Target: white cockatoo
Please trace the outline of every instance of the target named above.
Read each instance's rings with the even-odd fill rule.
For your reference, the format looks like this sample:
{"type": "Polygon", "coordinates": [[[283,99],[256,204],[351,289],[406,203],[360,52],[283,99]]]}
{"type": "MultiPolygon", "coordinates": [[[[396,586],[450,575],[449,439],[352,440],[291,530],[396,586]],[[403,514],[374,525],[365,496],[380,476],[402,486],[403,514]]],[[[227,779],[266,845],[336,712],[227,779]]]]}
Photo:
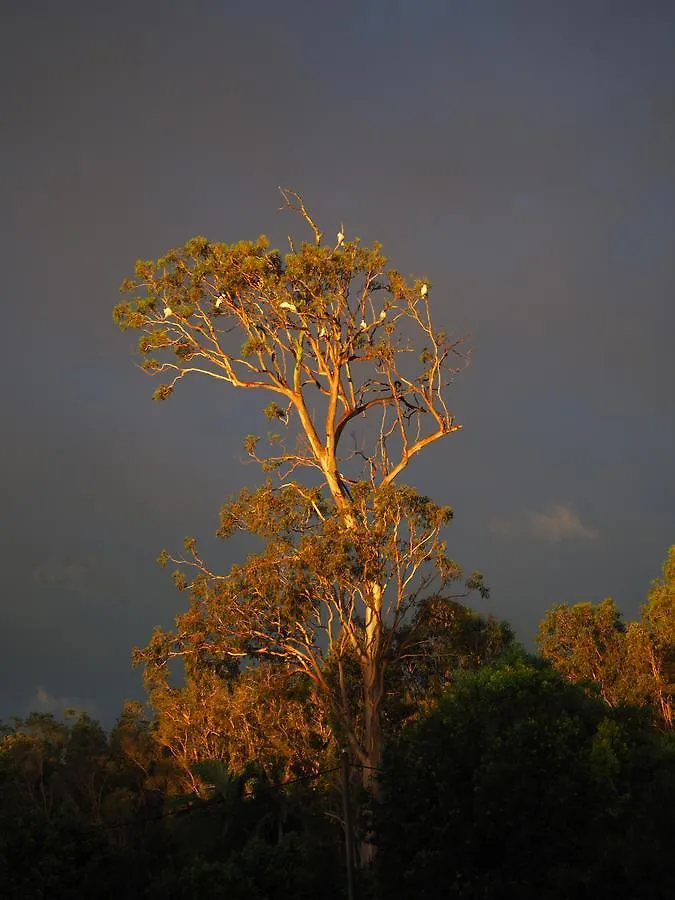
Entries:
{"type": "Polygon", "coordinates": [[[424,282],[421,287],[420,293],[422,298],[426,297],[428,293],[428,285],[424,282]]]}
{"type": "Polygon", "coordinates": [[[381,321],[383,321],[386,317],[386,312],[384,309],[380,312],[379,319],[381,321]]]}
{"type": "Polygon", "coordinates": [[[221,296],[218,296],[215,302],[215,307],[218,308],[221,306],[225,299],[226,299],[224,295],[219,295],[221,296]]]}
{"type": "Polygon", "coordinates": [[[287,301],[282,301],[284,302],[280,303],[280,308],[289,310],[290,311],[294,313],[297,313],[297,309],[295,305],[287,301]]]}
{"type": "Polygon", "coordinates": [[[339,247],[343,244],[345,235],[344,234],[344,226],[345,225],[341,224],[340,229],[337,234],[337,246],[339,247]]]}
{"type": "Polygon", "coordinates": [[[326,330],[325,326],[322,325],[320,329],[318,334],[319,338],[322,338],[326,336],[326,330]]]}
{"type": "Polygon", "coordinates": [[[168,306],[167,305],[164,309],[164,318],[166,319],[172,315],[173,315],[173,313],[172,309],[168,306]]]}
{"type": "Polygon", "coordinates": [[[361,330],[366,330],[368,326],[366,322],[363,318],[360,323],[360,326],[361,330]]]}

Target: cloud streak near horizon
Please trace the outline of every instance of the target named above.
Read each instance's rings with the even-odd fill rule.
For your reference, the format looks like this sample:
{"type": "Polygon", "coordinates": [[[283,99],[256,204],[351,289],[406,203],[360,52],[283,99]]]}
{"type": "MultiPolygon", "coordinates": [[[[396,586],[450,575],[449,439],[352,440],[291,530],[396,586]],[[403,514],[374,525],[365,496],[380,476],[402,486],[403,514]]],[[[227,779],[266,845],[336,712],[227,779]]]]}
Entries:
{"type": "Polygon", "coordinates": [[[601,539],[598,530],[582,522],[578,515],[569,506],[562,504],[553,504],[547,512],[527,511],[515,519],[501,518],[496,517],[490,520],[489,527],[492,532],[500,537],[533,539],[551,544],[558,544],[565,541],[574,541],[591,542],[601,539]]]}

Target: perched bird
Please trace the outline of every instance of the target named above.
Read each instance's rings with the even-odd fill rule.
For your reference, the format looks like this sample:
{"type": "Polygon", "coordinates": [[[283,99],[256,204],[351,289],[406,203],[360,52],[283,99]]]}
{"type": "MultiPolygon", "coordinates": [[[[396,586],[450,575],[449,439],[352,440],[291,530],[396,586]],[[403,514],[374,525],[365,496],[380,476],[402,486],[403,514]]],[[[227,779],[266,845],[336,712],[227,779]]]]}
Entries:
{"type": "Polygon", "coordinates": [[[216,309],[220,307],[224,301],[226,299],[224,295],[219,295],[215,302],[216,309]]]}
{"type": "Polygon", "coordinates": [[[325,326],[322,325],[319,331],[318,335],[321,339],[322,338],[326,336],[326,330],[325,326]]]}
{"type": "Polygon", "coordinates": [[[424,282],[421,287],[421,297],[424,298],[427,296],[428,292],[428,285],[424,282]]]}
{"type": "Polygon", "coordinates": [[[386,318],[386,311],[383,309],[380,314],[379,316],[379,320],[382,321],[386,318]]]}
{"type": "Polygon", "coordinates": [[[173,315],[173,313],[172,309],[168,306],[166,306],[164,310],[164,317],[165,319],[172,315],[173,315]]]}
{"type": "Polygon", "coordinates": [[[340,229],[337,235],[337,246],[340,247],[344,241],[344,226],[342,223],[340,229]]]}
{"type": "Polygon", "coordinates": [[[361,330],[366,330],[368,326],[366,322],[363,318],[360,323],[360,326],[361,330]]]}
{"type": "Polygon", "coordinates": [[[287,301],[283,301],[280,305],[280,308],[289,310],[294,313],[297,313],[297,309],[295,305],[287,301]]]}

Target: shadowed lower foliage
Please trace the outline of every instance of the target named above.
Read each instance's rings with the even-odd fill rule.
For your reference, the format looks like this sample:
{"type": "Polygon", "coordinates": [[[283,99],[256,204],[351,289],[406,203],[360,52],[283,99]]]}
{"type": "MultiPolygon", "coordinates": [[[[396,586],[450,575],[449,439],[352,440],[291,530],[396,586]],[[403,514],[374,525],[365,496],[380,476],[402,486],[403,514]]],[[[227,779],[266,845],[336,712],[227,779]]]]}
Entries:
{"type": "Polygon", "coordinates": [[[670,738],[652,733],[640,712],[615,712],[600,700],[589,697],[536,660],[520,659],[460,676],[432,713],[406,731],[386,752],[382,775],[383,799],[375,812],[380,853],[377,862],[378,895],[420,900],[445,897],[562,900],[611,896],[649,898],[669,896],[675,872],[669,841],[675,827],[675,746],[670,738]]]}
{"type": "MultiPolygon", "coordinates": [[[[672,734],[652,728],[650,707],[614,707],[564,679],[547,664],[511,646],[500,661],[453,667],[435,697],[413,707],[414,694],[404,705],[404,715],[389,718],[379,800],[358,795],[361,770],[352,758],[352,802],[370,814],[356,821],[355,841],[371,833],[379,848],[375,864],[357,873],[358,898],[556,899],[625,896],[637,900],[670,897],[675,870],[669,843],[675,824],[675,745],[672,734]]],[[[138,705],[128,704],[110,736],[86,715],[64,723],[39,714],[4,728],[0,744],[0,896],[9,900],[136,898],[178,898],[231,897],[254,900],[345,896],[344,844],[339,773],[334,753],[318,748],[315,768],[294,777],[282,757],[233,768],[228,759],[228,733],[215,734],[224,751],[214,757],[215,742],[194,753],[195,760],[179,759],[167,742],[162,716],[181,718],[181,706],[159,707],[155,718],[146,718],[138,705]]],[[[206,717],[217,728],[236,728],[240,711],[227,725],[206,717]]],[[[283,691],[277,686],[276,702],[283,707],[283,691]]],[[[290,711],[299,700],[290,693],[290,711]]]]}

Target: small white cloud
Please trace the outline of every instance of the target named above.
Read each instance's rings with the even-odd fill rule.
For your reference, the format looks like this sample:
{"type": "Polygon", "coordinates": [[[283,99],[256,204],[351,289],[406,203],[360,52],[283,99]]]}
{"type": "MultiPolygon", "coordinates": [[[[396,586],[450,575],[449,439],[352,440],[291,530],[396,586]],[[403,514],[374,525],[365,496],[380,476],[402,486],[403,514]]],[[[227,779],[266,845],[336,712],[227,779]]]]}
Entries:
{"type": "Polygon", "coordinates": [[[91,701],[81,698],[68,696],[58,697],[51,694],[42,686],[37,686],[29,711],[45,713],[50,713],[58,716],[63,715],[66,710],[74,710],[77,712],[86,712],[93,715],[95,708],[95,704],[91,701]]]}
{"type": "Polygon", "coordinates": [[[38,686],[36,693],[36,701],[40,707],[50,707],[54,705],[55,699],[45,691],[43,687],[38,686]]]}
{"type": "Polygon", "coordinates": [[[566,541],[594,541],[600,538],[598,530],[582,522],[580,518],[569,505],[555,504],[547,512],[528,511],[515,519],[493,518],[489,524],[490,531],[499,537],[510,538],[527,537],[553,544],[557,544],[566,541]]]}
{"type": "Polygon", "coordinates": [[[528,512],[528,519],[530,531],[533,537],[539,538],[551,543],[558,543],[567,540],[595,541],[600,537],[599,532],[594,528],[583,523],[575,512],[568,506],[556,504],[549,513],[528,512]]]}

